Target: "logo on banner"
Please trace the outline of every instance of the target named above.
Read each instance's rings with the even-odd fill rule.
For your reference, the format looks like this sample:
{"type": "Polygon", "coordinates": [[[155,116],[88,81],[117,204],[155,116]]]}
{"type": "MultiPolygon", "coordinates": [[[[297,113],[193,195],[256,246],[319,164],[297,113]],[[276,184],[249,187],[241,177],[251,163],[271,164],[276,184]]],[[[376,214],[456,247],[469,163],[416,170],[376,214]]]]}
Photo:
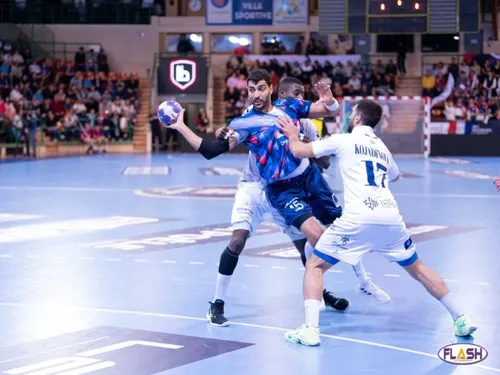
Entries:
{"type": "Polygon", "coordinates": [[[182,186],[180,187],[163,187],[140,190],[136,191],[135,194],[149,197],[168,198],[177,198],[181,197],[192,198],[201,198],[199,199],[208,198],[233,199],[237,191],[237,187],[231,186],[182,186]]]}
{"type": "Polygon", "coordinates": [[[212,5],[213,5],[218,8],[222,8],[228,5],[229,1],[230,0],[211,0],[212,5]]]}
{"type": "Polygon", "coordinates": [[[444,347],[439,350],[438,355],[441,360],[448,363],[459,365],[469,365],[481,362],[485,360],[488,356],[488,353],[486,349],[480,346],[475,344],[461,343],[451,344],[444,347]]]}
{"type": "Polygon", "coordinates": [[[170,80],[172,84],[178,88],[183,91],[187,89],[193,85],[196,80],[196,70],[197,66],[195,61],[184,59],[180,60],[173,60],[170,64],[170,80]]]}

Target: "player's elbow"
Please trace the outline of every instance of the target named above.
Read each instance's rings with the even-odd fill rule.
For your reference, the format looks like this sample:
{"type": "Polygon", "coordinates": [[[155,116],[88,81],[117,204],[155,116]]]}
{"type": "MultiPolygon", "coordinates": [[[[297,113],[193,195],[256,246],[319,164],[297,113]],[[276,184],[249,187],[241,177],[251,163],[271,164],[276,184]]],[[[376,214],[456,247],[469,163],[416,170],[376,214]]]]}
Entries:
{"type": "Polygon", "coordinates": [[[198,150],[199,152],[205,159],[210,160],[220,155],[225,152],[229,151],[230,147],[229,146],[229,141],[227,140],[211,142],[207,141],[204,139],[201,144],[198,150]]]}

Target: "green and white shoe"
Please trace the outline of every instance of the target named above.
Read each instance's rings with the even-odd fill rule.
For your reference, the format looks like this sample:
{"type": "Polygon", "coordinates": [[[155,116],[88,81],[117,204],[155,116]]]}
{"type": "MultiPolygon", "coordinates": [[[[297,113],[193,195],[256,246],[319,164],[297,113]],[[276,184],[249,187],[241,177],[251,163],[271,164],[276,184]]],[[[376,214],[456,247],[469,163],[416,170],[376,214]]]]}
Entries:
{"type": "Polygon", "coordinates": [[[470,317],[469,317],[466,313],[458,318],[454,321],[454,327],[455,335],[458,336],[462,337],[471,335],[471,334],[477,330],[477,327],[473,325],[470,317]]]}
{"type": "Polygon", "coordinates": [[[304,324],[297,329],[298,330],[286,332],[285,335],[286,340],[290,342],[307,346],[319,346],[321,342],[319,334],[319,328],[315,327],[309,327],[304,324]]]}

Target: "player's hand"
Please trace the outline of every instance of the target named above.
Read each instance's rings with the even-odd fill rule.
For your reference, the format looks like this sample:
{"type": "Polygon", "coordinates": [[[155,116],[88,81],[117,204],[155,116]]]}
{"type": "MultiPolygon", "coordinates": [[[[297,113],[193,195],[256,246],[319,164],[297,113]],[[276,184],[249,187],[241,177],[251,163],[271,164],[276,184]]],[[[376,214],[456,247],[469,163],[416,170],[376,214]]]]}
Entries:
{"type": "Polygon", "coordinates": [[[496,185],[497,189],[497,191],[500,191],[500,178],[498,178],[494,180],[494,184],[496,185]]]}
{"type": "Polygon", "coordinates": [[[168,126],[167,128],[178,130],[181,128],[186,126],[184,122],[184,117],[185,109],[183,108],[181,112],[177,118],[176,122],[168,126]]]}
{"type": "Polygon", "coordinates": [[[286,117],[282,116],[284,117],[279,117],[277,123],[278,128],[290,139],[291,138],[299,138],[300,127],[299,125],[294,123],[289,117],[286,117]]]}
{"type": "Polygon", "coordinates": [[[315,89],[319,97],[319,101],[324,104],[328,106],[330,106],[334,105],[336,100],[335,99],[331,90],[330,85],[327,85],[321,81],[319,81],[319,82],[315,84],[315,89]]]}
{"type": "Polygon", "coordinates": [[[230,138],[234,133],[234,129],[230,128],[232,127],[223,126],[225,127],[218,128],[215,133],[215,135],[217,140],[224,140],[230,138]]]}

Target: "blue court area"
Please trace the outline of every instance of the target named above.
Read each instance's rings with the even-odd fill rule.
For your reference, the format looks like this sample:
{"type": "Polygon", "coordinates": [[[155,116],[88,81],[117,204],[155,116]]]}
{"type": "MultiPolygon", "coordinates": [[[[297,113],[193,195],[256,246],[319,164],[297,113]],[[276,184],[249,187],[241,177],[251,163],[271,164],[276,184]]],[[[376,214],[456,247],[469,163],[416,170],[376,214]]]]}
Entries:
{"type": "MultiPolygon", "coordinates": [[[[350,309],[342,313],[327,310],[321,313],[322,346],[311,349],[285,342],[284,332],[303,324],[302,263],[284,235],[273,225],[265,225],[251,238],[235,272],[226,303],[226,315],[233,324],[223,329],[209,325],[204,317],[213,294],[219,258],[230,237],[230,215],[238,174],[246,160],[244,155],[230,155],[207,161],[198,155],[175,155],[135,156],[101,155],[0,164],[0,374],[48,375],[52,374],[149,375],[160,373],[176,374],[327,374],[486,374],[500,372],[499,249],[500,197],[491,180],[500,173],[500,158],[435,159],[396,158],[404,177],[392,187],[422,259],[442,274],[456,297],[479,326],[473,342],[488,349],[488,358],[478,365],[458,366],[444,363],[436,356],[440,348],[456,341],[448,312],[398,266],[372,254],[364,262],[374,281],[391,295],[393,302],[381,306],[355,292],[356,278],[351,268],[341,264],[326,274],[326,287],[351,301],[350,309]]],[[[342,201],[342,184],[333,164],[326,177],[342,201]]]]}

